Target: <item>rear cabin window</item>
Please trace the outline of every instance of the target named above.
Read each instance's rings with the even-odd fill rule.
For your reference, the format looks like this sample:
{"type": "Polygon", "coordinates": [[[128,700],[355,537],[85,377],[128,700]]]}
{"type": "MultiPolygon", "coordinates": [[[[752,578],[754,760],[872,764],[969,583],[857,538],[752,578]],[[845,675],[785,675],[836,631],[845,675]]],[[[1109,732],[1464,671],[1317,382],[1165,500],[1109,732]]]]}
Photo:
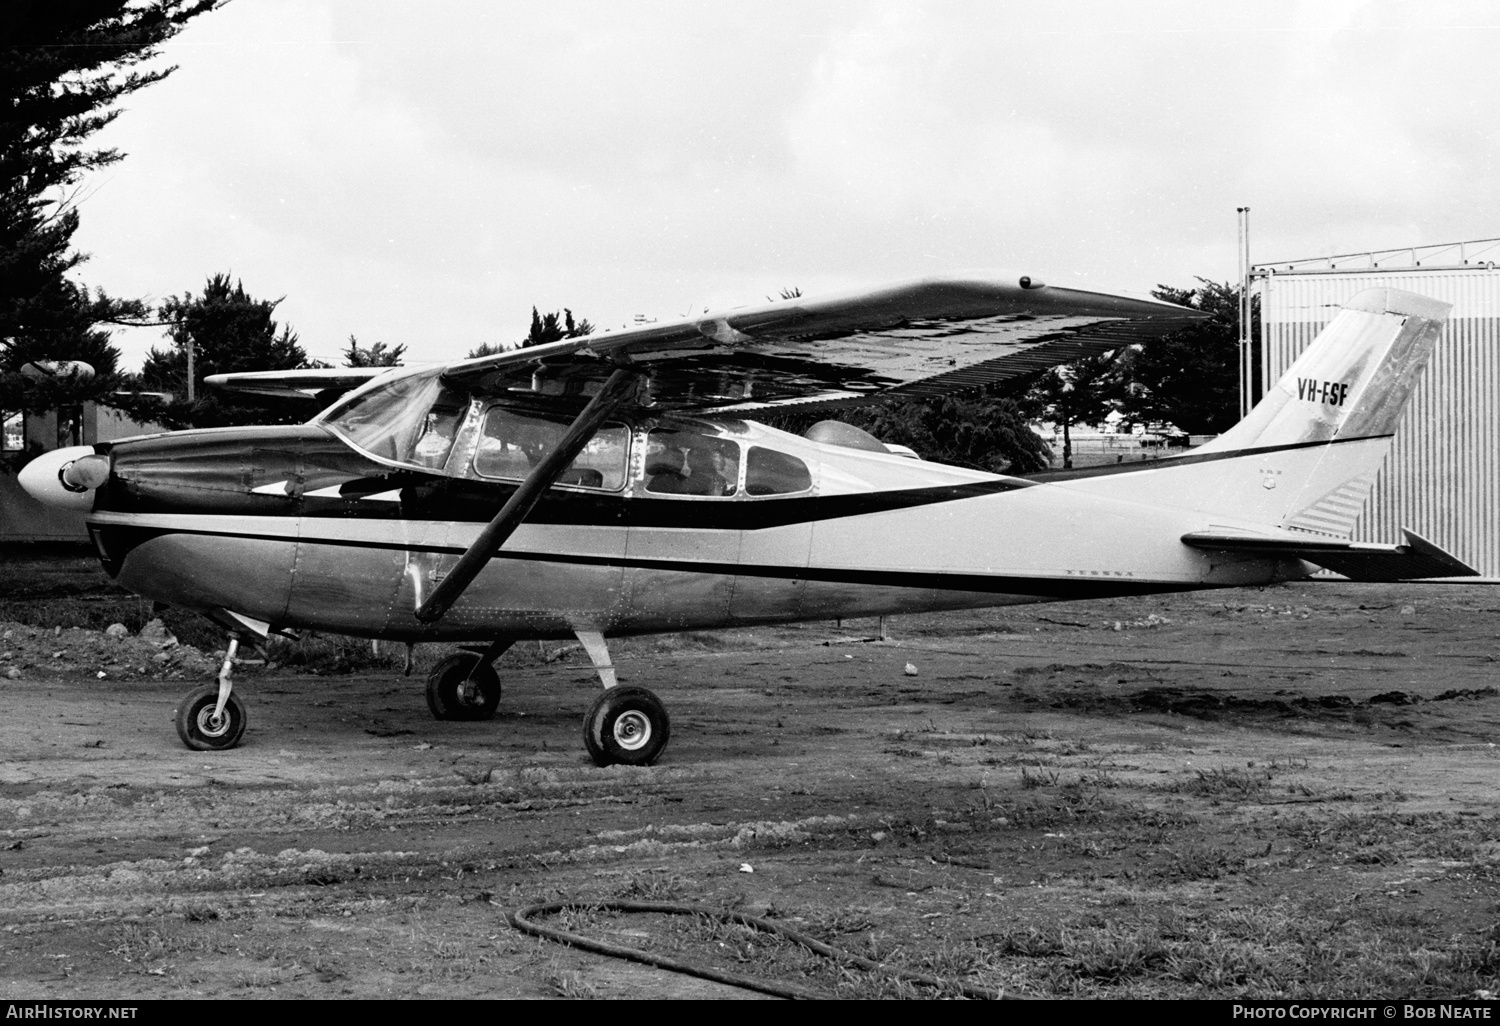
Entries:
{"type": "MultiPolygon", "coordinates": [[[[560,442],[569,425],[499,407],[492,407],[486,412],[473,462],[474,472],[482,477],[521,480],[560,442]]],[[[604,425],[558,479],[556,484],[615,490],[622,488],[626,477],[629,430],[621,425],[604,425]]]]}
{"type": "Polygon", "coordinates": [[[735,441],[688,429],[660,429],[649,433],[644,472],[645,491],[651,494],[712,497],[732,496],[738,491],[740,468],[740,447],[735,441]]]}
{"type": "Polygon", "coordinates": [[[788,494],[807,490],[812,487],[811,475],[805,463],[800,459],[779,451],[757,446],[750,446],[746,461],[745,488],[748,495],[759,496],[788,494]]]}

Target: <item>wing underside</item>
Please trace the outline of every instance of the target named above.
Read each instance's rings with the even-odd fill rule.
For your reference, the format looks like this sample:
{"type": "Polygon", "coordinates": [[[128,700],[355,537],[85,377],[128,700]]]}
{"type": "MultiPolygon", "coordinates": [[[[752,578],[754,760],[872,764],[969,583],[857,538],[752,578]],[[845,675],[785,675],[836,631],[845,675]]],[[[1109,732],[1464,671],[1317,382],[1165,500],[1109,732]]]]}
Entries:
{"type": "Polygon", "coordinates": [[[802,297],[588,336],[450,365],[444,378],[480,394],[508,394],[516,399],[591,394],[618,363],[630,363],[647,377],[642,403],[667,413],[744,414],[780,407],[813,410],[862,405],[888,398],[942,395],[1027,373],[1163,335],[1202,318],[1199,312],[1156,301],[1044,286],[1023,278],[932,278],[881,289],[815,300],[802,297]]]}
{"type": "MultiPolygon", "coordinates": [[[[580,408],[620,365],[639,371],[640,389],[628,404],[666,413],[741,415],[783,407],[809,411],[863,405],[889,398],[942,396],[1166,335],[1206,315],[1161,301],[1047,286],[1024,276],[931,277],[886,287],[819,298],[802,297],[692,315],[666,323],[648,323],[450,364],[442,372],[443,380],[471,394],[563,412],[580,408]]],[[[326,394],[325,390],[352,388],[387,368],[352,368],[217,375],[208,380],[217,387],[280,396],[326,394]]]]}

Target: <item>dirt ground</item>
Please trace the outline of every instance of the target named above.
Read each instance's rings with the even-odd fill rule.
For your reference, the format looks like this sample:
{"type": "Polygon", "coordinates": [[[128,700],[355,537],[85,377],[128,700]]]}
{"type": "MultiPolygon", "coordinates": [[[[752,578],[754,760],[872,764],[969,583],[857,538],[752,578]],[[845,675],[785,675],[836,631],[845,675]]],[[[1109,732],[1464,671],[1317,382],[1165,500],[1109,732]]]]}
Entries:
{"type": "MultiPolygon", "coordinates": [[[[179,697],[213,675],[213,652],[176,653],[165,639],[0,624],[0,998],[758,996],[733,988],[552,944],[511,930],[504,911],[547,900],[654,899],[751,913],[896,965],[1018,995],[1114,997],[1491,997],[1500,965],[1500,587],[1310,585],[897,618],[879,642],[874,620],[631,641],[616,646],[622,682],[656,687],[672,715],[672,743],[657,767],[595,769],[582,750],[581,715],[598,685],[581,651],[522,644],[500,662],[506,693],[494,722],[441,724],[428,715],[420,676],[247,667],[238,672],[250,725],[242,748],[208,755],[183,749],[169,721],[179,697]]],[[[915,997],[945,994],[847,967],[749,930],[700,919],[578,911],[554,919],[581,933],[838,995],[915,997]]]]}

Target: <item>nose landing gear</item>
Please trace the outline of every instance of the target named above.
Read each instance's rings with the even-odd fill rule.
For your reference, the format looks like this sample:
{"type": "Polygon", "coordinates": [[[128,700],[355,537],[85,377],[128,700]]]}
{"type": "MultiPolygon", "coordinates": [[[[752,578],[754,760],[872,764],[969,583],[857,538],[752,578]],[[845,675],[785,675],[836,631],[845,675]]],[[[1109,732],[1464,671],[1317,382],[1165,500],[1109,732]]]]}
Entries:
{"type": "Polygon", "coordinates": [[[247,724],[245,707],[239,697],[232,693],[231,672],[236,659],[239,637],[232,635],[216,684],[199,687],[188,694],[176,710],[175,723],[180,739],[188,748],[200,751],[233,749],[240,742],[247,724]]]}

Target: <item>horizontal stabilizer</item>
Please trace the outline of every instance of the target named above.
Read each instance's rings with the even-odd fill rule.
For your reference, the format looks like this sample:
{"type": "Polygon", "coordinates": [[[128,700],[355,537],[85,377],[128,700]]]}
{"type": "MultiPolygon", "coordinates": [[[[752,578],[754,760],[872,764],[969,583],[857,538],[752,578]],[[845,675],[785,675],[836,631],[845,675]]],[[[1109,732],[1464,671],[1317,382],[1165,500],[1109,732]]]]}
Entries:
{"type": "Polygon", "coordinates": [[[1214,530],[1185,534],[1181,541],[1196,548],[1301,559],[1318,565],[1355,581],[1372,582],[1391,582],[1431,578],[1478,576],[1479,572],[1432,543],[1408,530],[1403,529],[1407,544],[1395,545],[1357,542],[1300,535],[1289,532],[1265,535],[1243,532],[1214,530]]]}

